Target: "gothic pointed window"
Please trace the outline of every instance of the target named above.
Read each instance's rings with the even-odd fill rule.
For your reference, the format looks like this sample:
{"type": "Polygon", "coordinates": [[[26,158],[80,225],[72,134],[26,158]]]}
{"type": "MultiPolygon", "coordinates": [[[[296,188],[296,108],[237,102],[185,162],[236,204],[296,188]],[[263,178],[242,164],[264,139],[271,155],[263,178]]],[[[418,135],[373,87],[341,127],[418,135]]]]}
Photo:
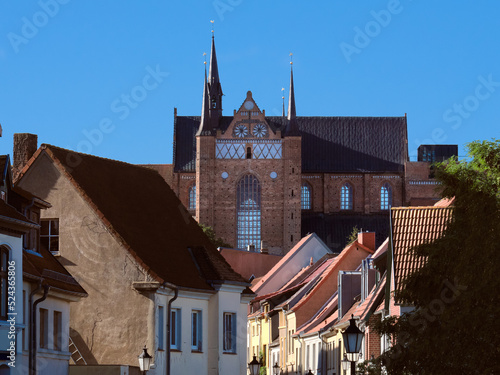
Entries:
{"type": "Polygon", "coordinates": [[[353,190],[352,186],[348,183],[345,183],[341,188],[341,204],[340,206],[341,210],[352,210],[353,208],[353,190]]]}
{"type": "Polygon", "coordinates": [[[189,189],[188,193],[189,199],[188,205],[188,209],[193,211],[196,210],[196,186],[194,183],[189,189]]]}
{"type": "Polygon", "coordinates": [[[241,178],[237,185],[237,243],[237,247],[240,249],[247,249],[249,245],[253,245],[257,248],[260,244],[261,238],[261,187],[258,179],[254,175],[248,174],[241,178]]]}
{"type": "Polygon", "coordinates": [[[392,205],[392,188],[389,183],[385,183],[381,188],[380,197],[381,206],[381,210],[388,210],[392,205]]]}
{"type": "Polygon", "coordinates": [[[312,193],[311,195],[312,190],[310,185],[306,182],[304,182],[301,187],[301,209],[304,210],[311,210],[312,206],[312,193]]]}

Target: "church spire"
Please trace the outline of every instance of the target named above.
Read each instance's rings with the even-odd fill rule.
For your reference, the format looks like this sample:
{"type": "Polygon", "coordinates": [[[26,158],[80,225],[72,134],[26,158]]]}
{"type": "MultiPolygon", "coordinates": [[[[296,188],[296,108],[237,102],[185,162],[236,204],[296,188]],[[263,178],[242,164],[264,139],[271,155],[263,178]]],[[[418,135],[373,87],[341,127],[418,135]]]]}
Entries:
{"type": "Polygon", "coordinates": [[[219,124],[219,121],[222,116],[222,96],[223,94],[220,82],[218,68],[216,53],[215,48],[214,35],[214,31],[212,27],[212,36],[211,51],[209,72],[208,83],[208,93],[210,100],[209,106],[210,116],[213,128],[217,128],[219,124]]]}
{"type": "Polygon", "coordinates": [[[205,62],[205,71],[204,88],[202,104],[202,108],[200,125],[198,130],[195,136],[206,135],[211,135],[213,129],[211,125],[210,119],[209,108],[209,103],[208,88],[207,77],[206,60],[205,62]]]}
{"type": "MultiPolygon", "coordinates": [[[[288,109],[288,113],[287,118],[288,122],[286,131],[286,135],[295,136],[300,135],[296,119],[296,112],[294,92],[293,75],[293,61],[290,61],[291,68],[290,85],[289,98],[288,109]]],[[[290,54],[290,55],[292,59],[292,54],[290,54]]]]}

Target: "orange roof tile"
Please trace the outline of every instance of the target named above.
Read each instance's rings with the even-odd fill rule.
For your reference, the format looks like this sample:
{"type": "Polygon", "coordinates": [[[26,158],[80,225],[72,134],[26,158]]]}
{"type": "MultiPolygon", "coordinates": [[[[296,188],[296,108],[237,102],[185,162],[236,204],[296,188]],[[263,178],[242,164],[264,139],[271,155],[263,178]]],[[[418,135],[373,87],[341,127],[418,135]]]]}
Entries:
{"type": "Polygon", "coordinates": [[[394,278],[396,291],[401,290],[402,281],[409,275],[425,263],[425,258],[421,257],[416,257],[411,250],[412,249],[424,243],[431,242],[441,236],[452,216],[453,210],[451,207],[442,207],[435,206],[431,207],[400,207],[391,209],[393,250],[394,278]]]}

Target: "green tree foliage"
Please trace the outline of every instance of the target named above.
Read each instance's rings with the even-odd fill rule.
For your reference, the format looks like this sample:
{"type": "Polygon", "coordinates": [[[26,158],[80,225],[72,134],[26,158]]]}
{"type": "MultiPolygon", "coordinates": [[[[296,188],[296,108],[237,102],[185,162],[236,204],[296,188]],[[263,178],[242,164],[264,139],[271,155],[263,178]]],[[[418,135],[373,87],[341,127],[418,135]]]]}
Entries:
{"type": "Polygon", "coordinates": [[[358,234],[360,231],[357,226],[354,226],[351,233],[347,238],[347,245],[351,244],[352,243],[358,239],[358,234]]]}
{"type": "Polygon", "coordinates": [[[416,307],[414,311],[399,318],[393,317],[382,322],[377,328],[383,333],[390,334],[395,340],[395,345],[380,358],[389,374],[500,374],[500,258],[500,140],[469,143],[469,160],[459,162],[455,158],[437,166],[436,177],[442,184],[444,197],[455,197],[453,219],[440,239],[413,249],[416,254],[427,258],[425,266],[404,281],[404,290],[399,296],[407,303],[416,307]]]}
{"type": "Polygon", "coordinates": [[[219,247],[231,247],[231,245],[225,242],[221,237],[217,237],[212,227],[199,223],[199,225],[203,231],[207,236],[212,243],[213,244],[218,248],[219,247]]]}

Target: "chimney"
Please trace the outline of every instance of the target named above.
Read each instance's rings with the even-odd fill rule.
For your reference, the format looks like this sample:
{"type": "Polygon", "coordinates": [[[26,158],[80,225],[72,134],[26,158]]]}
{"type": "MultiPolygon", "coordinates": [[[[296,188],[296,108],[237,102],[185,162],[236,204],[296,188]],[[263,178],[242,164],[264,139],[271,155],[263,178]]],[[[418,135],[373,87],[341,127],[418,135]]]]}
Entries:
{"type": "Polygon", "coordinates": [[[268,254],[268,250],[265,245],[264,241],[261,241],[261,246],[260,250],[262,254],[268,254]]]}
{"type": "Polygon", "coordinates": [[[358,239],[357,241],[361,244],[373,251],[375,251],[375,232],[362,232],[362,231],[358,233],[358,239]]]}
{"type": "Polygon", "coordinates": [[[37,144],[37,135],[26,133],[15,133],[14,136],[13,164],[13,170],[16,175],[20,172],[30,159],[36,151],[38,147],[37,144]]]}

